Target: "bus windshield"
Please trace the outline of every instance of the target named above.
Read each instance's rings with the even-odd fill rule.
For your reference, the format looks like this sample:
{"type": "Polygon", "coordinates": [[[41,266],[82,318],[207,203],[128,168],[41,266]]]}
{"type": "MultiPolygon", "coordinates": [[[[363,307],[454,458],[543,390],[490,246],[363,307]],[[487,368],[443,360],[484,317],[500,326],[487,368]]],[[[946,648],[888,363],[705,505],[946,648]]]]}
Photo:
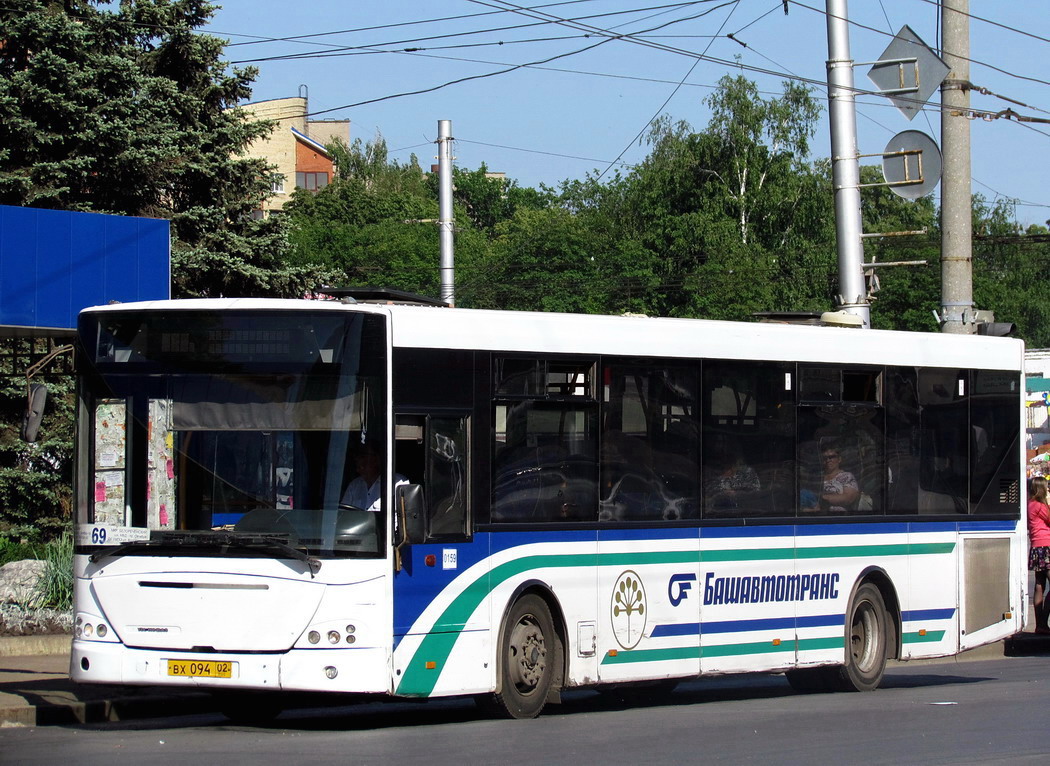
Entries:
{"type": "Polygon", "coordinates": [[[383,316],[339,311],[244,310],[216,312],[184,310],[86,312],[81,318],[78,522],[98,528],[109,543],[151,540],[140,552],[165,550],[222,551],[213,555],[265,555],[272,547],[230,545],[231,535],[263,536],[316,557],[383,556],[385,521],[379,456],[384,455],[386,342],[383,316]],[[353,495],[351,485],[368,487],[367,501],[353,495]],[[158,541],[180,539],[193,545],[155,546],[158,541]]]}

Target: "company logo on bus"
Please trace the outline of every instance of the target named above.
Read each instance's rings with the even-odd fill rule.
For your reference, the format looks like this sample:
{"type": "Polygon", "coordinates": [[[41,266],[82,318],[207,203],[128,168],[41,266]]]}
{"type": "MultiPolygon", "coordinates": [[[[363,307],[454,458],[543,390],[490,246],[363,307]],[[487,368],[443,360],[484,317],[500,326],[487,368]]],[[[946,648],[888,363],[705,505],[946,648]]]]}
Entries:
{"type": "Polygon", "coordinates": [[[618,578],[613,588],[611,603],[611,622],[615,639],[623,649],[632,649],[638,644],[643,635],[646,622],[647,603],[644,587],[639,576],[631,570],[626,570],[618,578]]]}

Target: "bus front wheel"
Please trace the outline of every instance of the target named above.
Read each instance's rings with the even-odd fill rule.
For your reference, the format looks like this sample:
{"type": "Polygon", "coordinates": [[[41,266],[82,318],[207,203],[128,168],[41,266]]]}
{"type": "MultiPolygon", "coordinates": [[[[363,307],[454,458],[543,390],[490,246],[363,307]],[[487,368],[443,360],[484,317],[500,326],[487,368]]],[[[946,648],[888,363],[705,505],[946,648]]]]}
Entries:
{"type": "Polygon", "coordinates": [[[887,629],[888,619],[884,600],[879,589],[870,582],[861,585],[855,593],[846,616],[846,646],[845,663],[839,670],[838,687],[847,691],[872,691],[879,686],[885,670],[887,659],[887,629]]]}
{"type": "Polygon", "coordinates": [[[502,631],[499,666],[500,687],[495,696],[498,711],[509,717],[520,719],[534,718],[541,712],[548,698],[556,673],[559,649],[550,611],[545,601],[537,595],[528,594],[516,601],[508,615],[502,631]]]}

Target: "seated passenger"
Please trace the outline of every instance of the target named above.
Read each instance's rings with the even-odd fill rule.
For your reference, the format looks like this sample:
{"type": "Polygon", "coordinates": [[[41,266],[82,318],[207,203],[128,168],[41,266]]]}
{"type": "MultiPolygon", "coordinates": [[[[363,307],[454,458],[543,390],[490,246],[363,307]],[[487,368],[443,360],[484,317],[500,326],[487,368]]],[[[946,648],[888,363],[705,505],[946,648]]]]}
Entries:
{"type": "MultiPolygon", "coordinates": [[[[353,462],[358,475],[348,485],[340,502],[340,506],[375,512],[381,511],[380,457],[378,447],[371,441],[357,446],[353,453],[353,462]]],[[[394,473],[394,487],[409,483],[408,479],[402,475],[394,473]]]]}
{"type": "MultiPolygon", "coordinates": [[[[841,454],[836,445],[828,445],[822,451],[821,457],[822,467],[822,487],[817,499],[819,509],[832,514],[845,513],[854,508],[861,495],[857,480],[853,474],[841,468],[841,454]]],[[[815,508],[807,508],[803,501],[803,509],[815,510],[815,508]]]]}

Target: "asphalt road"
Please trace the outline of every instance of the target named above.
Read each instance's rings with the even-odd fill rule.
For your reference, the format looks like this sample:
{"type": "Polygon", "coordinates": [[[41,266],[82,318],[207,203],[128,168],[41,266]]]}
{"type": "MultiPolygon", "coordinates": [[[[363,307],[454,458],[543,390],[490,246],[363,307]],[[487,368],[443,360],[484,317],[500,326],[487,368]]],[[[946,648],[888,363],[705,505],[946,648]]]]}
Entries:
{"type": "Polygon", "coordinates": [[[994,660],[890,667],[881,690],[865,694],[796,694],[781,676],[734,676],[689,682],[656,701],[631,705],[587,691],[572,692],[534,721],[488,720],[469,700],[439,701],[422,704],[382,703],[289,711],[265,727],[234,726],[217,713],[79,726],[0,729],[0,763],[7,764],[194,764],[402,764],[575,764],[730,763],[793,764],[1046,764],[1050,758],[1047,712],[1050,708],[1050,657],[1010,657],[994,660]]]}

